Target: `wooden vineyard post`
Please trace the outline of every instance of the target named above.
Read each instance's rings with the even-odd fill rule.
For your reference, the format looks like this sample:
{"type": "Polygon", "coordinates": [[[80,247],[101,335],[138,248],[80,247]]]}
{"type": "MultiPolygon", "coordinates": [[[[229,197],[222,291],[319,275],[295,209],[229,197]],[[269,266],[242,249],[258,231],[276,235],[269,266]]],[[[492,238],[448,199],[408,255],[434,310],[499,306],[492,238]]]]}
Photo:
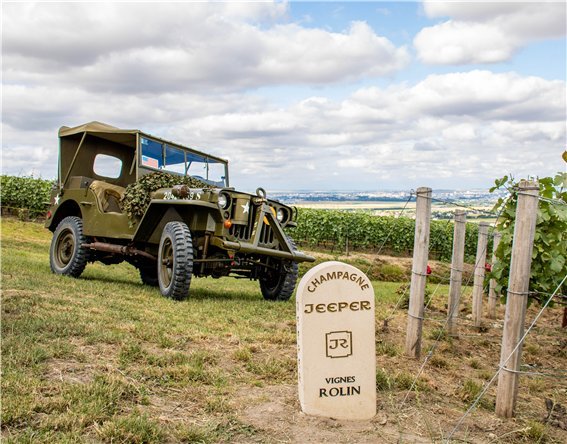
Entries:
{"type": "Polygon", "coordinates": [[[461,292],[463,266],[464,262],[464,255],[466,224],[466,213],[462,210],[456,210],[454,217],[454,230],[451,271],[448,306],[448,315],[447,326],[449,335],[456,336],[457,332],[457,322],[459,311],[460,292],[461,292]]]}
{"type": "Polygon", "coordinates": [[[424,310],[424,297],[426,281],[430,231],[431,205],[431,198],[432,192],[431,188],[425,187],[419,187],[416,192],[416,212],[415,231],[409,304],[406,343],[406,354],[411,357],[419,358],[421,351],[421,341],[424,310]]]}
{"type": "Polygon", "coordinates": [[[480,327],[482,319],[482,300],[484,292],[484,285],[485,269],[488,238],[488,224],[484,222],[480,222],[478,230],[478,239],[474,273],[474,278],[472,302],[472,316],[474,327],[480,327]]]}
{"type": "Polygon", "coordinates": [[[496,414],[501,417],[509,418],[514,416],[514,411],[517,397],[518,383],[518,371],[520,367],[522,346],[519,342],[523,335],[529,288],[529,279],[531,268],[531,261],[538,205],[539,186],[537,181],[528,181],[522,180],[519,185],[509,279],[500,362],[501,370],[499,374],[496,404],[496,414]]]}
{"type": "MultiPolygon", "coordinates": [[[[497,295],[495,289],[497,283],[495,279],[490,279],[489,286],[488,309],[488,317],[492,319],[496,319],[496,315],[497,295]]],[[[492,266],[496,261],[496,251],[500,242],[501,238],[501,234],[495,231],[493,238],[493,243],[492,266]]]]}

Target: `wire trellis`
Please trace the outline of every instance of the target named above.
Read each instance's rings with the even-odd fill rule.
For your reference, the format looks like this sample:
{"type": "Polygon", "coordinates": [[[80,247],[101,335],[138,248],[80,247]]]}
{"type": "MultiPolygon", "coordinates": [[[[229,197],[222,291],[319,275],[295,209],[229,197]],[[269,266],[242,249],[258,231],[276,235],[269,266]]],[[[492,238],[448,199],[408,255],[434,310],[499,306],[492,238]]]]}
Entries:
{"type": "Polygon", "coordinates": [[[450,439],[459,428],[464,420],[474,409],[482,398],[486,393],[488,389],[498,376],[502,370],[511,371],[505,368],[506,365],[519,348],[524,342],[526,338],[533,328],[549,304],[553,297],[567,280],[567,274],[566,274],[554,292],[552,296],[549,297],[544,305],[535,317],[534,319],[507,358],[500,363],[497,370],[493,376],[484,387],[467,410],[458,421],[446,439],[448,443],[450,439]]]}

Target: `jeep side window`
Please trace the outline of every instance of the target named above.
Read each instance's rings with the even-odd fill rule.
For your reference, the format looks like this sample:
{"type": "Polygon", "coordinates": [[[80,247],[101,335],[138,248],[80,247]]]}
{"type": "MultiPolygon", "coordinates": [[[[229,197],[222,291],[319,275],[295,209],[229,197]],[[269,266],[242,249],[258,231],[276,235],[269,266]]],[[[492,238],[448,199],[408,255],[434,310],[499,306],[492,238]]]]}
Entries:
{"type": "Polygon", "coordinates": [[[117,179],[121,176],[122,168],[122,160],[116,157],[110,155],[102,154],[97,154],[94,160],[93,166],[93,170],[96,175],[101,177],[113,179],[117,179]]]}

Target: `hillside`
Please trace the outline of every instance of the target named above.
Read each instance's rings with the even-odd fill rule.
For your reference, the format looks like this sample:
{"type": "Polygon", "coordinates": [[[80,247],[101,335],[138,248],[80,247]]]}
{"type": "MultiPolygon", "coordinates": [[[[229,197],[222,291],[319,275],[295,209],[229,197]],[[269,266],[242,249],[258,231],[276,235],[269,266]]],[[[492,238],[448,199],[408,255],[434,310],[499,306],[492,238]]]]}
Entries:
{"type": "MultiPolygon", "coordinates": [[[[190,299],[180,302],[164,299],[155,288],[143,286],[135,269],[125,263],[118,266],[89,265],[80,280],[56,276],[50,273],[48,252],[51,234],[40,225],[2,218],[2,440],[6,442],[291,442],[438,442],[447,437],[481,389],[483,383],[491,378],[498,364],[504,307],[498,307],[498,320],[487,322],[481,332],[470,327],[470,287],[464,292],[459,339],[446,338],[442,330],[448,286],[430,282],[431,301],[426,312],[424,350],[435,349],[416,382],[423,360],[418,362],[403,356],[406,312],[397,306],[408,263],[406,259],[358,255],[348,259],[378,278],[377,264],[399,267],[403,271],[399,282],[375,282],[378,414],[372,421],[352,422],[308,417],[300,413],[296,385],[295,302],[269,303],[262,299],[256,282],[230,279],[194,279],[190,299]]],[[[516,420],[500,420],[493,414],[494,387],[490,388],[477,410],[467,416],[455,436],[455,442],[489,443],[567,442],[567,431],[542,420],[546,415],[546,397],[567,407],[567,391],[564,377],[567,361],[567,332],[560,329],[562,309],[556,308],[546,311],[524,347],[525,370],[555,376],[527,375],[521,378],[516,420]]],[[[528,321],[533,318],[539,307],[533,306],[528,309],[528,321]]],[[[566,422],[565,415],[558,414],[554,420],[566,422]]]]}

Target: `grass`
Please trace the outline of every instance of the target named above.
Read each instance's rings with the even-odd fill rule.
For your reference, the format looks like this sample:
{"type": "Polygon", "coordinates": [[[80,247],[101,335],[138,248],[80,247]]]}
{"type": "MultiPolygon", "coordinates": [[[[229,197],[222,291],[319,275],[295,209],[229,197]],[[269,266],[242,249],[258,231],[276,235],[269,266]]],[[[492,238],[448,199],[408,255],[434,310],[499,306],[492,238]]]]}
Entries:
{"type": "MultiPolygon", "coordinates": [[[[51,234],[39,224],[2,219],[2,443],[94,442],[141,443],[164,442],[213,443],[218,442],[269,442],[294,440],[288,436],[289,430],[304,427],[304,438],[329,427],[310,421],[299,426],[296,384],[295,302],[275,303],[263,301],[256,282],[231,279],[193,279],[191,297],[182,303],[162,298],[157,289],[141,285],[136,269],[126,264],[111,266],[90,263],[79,280],[50,273],[48,255],[51,234]],[[261,411],[254,414],[246,413],[256,407],[261,411]]],[[[404,357],[405,310],[394,308],[399,297],[400,282],[373,282],[376,298],[377,362],[376,385],[379,395],[391,400],[402,399],[410,388],[421,363],[404,357]],[[381,329],[384,318],[390,320],[387,332],[381,329]]],[[[443,341],[442,349],[431,358],[431,375],[419,378],[413,390],[423,394],[418,398],[426,413],[431,399],[431,418],[438,418],[438,399],[458,410],[478,393],[479,385],[474,380],[455,373],[462,359],[448,341],[443,341]],[[439,383],[439,394],[430,383],[431,378],[447,378],[447,384],[439,383]],[[448,396],[444,386],[453,384],[453,393],[448,396]]],[[[475,372],[492,371],[493,361],[469,360],[475,372]]],[[[533,382],[528,391],[537,397],[550,390],[549,384],[533,382]]],[[[537,422],[525,423],[526,432],[520,439],[538,435],[537,422]]],[[[439,333],[436,326],[424,326],[424,338],[436,338],[439,333]]],[[[379,441],[373,429],[353,439],[379,441]]],[[[447,293],[447,287],[442,285],[436,295],[439,307],[447,293]]],[[[548,428],[544,431],[549,442],[554,442],[555,431],[548,428]]],[[[331,441],[349,441],[353,437],[348,435],[336,435],[331,441]]]]}
{"type": "MultiPolygon", "coordinates": [[[[163,298],[155,288],[142,286],[136,269],[126,264],[107,267],[100,264],[89,264],[79,280],[53,275],[49,269],[48,254],[50,235],[40,224],[2,220],[2,271],[3,275],[2,334],[2,423],[7,440],[42,442],[91,439],[116,442],[159,442],[166,440],[193,442],[207,442],[242,438],[258,432],[251,425],[239,423],[230,417],[232,400],[238,387],[296,383],[295,330],[295,302],[271,303],[262,299],[257,283],[244,280],[226,279],[193,279],[190,299],[179,303],[163,298]],[[184,401],[191,405],[191,416],[202,418],[208,425],[204,427],[188,424],[160,424],[150,412],[155,412],[155,398],[165,394],[188,393],[184,401]],[[221,420],[214,428],[210,424],[220,416],[221,420]]],[[[390,301],[395,297],[392,286],[381,293],[390,301]]]]}
{"type": "Polygon", "coordinates": [[[547,442],[548,434],[547,435],[546,425],[535,421],[529,420],[526,428],[522,430],[521,434],[526,442],[539,443],[543,443],[547,442]]]}
{"type": "MultiPolygon", "coordinates": [[[[482,392],[483,388],[483,384],[475,381],[471,379],[465,379],[462,384],[459,390],[460,396],[464,403],[468,405],[477,399],[478,395],[482,392]]],[[[494,406],[486,396],[481,398],[478,404],[481,408],[490,409],[494,406]]]]}
{"type": "Polygon", "coordinates": [[[400,348],[396,345],[392,343],[378,340],[376,346],[376,354],[380,356],[381,355],[392,357],[398,356],[401,352],[400,348]]]}
{"type": "Polygon", "coordinates": [[[104,423],[99,430],[99,437],[108,442],[127,443],[140,444],[164,441],[164,434],[160,426],[146,416],[137,414],[132,414],[124,417],[118,417],[104,423]]]}

